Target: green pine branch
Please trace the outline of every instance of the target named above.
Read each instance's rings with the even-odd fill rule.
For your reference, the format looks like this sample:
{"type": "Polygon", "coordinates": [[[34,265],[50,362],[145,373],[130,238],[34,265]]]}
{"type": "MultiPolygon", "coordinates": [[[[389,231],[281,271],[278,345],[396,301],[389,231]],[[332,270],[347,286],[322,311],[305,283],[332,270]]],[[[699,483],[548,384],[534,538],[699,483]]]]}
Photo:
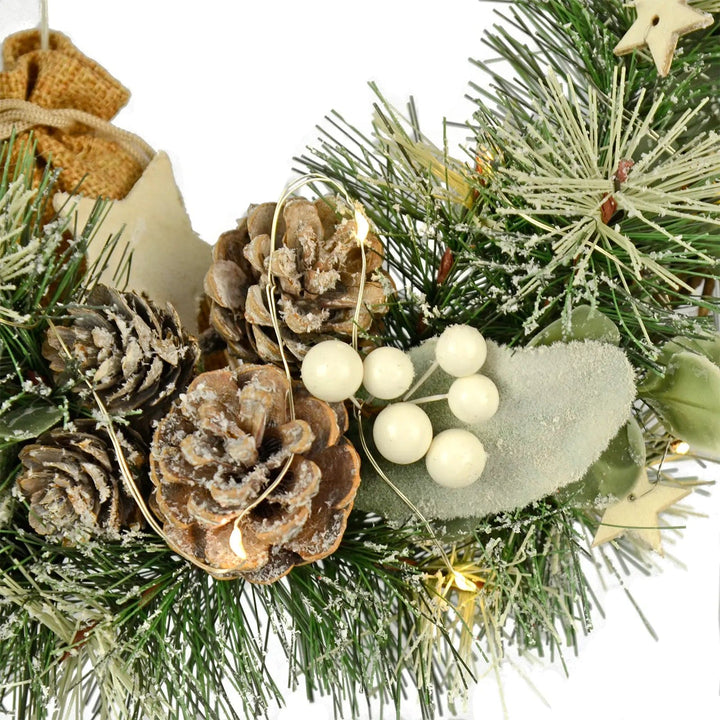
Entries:
{"type": "MultiPolygon", "coordinates": [[[[473,97],[496,114],[513,116],[519,123],[533,116],[532,99],[537,98],[540,84],[550,70],[576,84],[581,98],[587,99],[585,88],[592,87],[607,95],[612,91],[614,68],[623,63],[627,71],[626,102],[632,101],[640,90],[646,91],[647,107],[660,92],[665,96],[659,114],[663,122],[672,123],[684,109],[694,107],[706,99],[716,97],[720,80],[720,45],[717,26],[681,37],[670,75],[666,78],[659,77],[649,52],[642,50],[620,59],[613,52],[615,46],[634,21],[636,15],[632,4],[616,0],[517,0],[499,14],[501,22],[485,35],[483,42],[490,52],[489,59],[472,61],[481,71],[481,79],[472,82],[473,97]]],[[[702,130],[714,129],[716,113],[713,107],[706,107],[698,126],[702,130]]],[[[690,3],[707,12],[716,12],[714,0],[690,3]]]]}
{"type": "MultiPolygon", "coordinates": [[[[235,718],[256,716],[282,700],[283,686],[269,674],[266,659],[272,637],[281,645],[290,663],[290,686],[304,685],[309,698],[330,694],[339,717],[359,714],[361,700],[392,704],[398,713],[410,688],[418,693],[425,718],[433,718],[443,701],[461,693],[479,672],[498,663],[509,649],[561,658],[590,627],[598,604],[585,573],[590,562],[603,572],[649,569],[646,550],[629,538],[594,556],[587,547],[600,521],[597,507],[574,508],[553,497],[518,511],[436,531],[466,584],[459,585],[423,524],[392,528],[376,517],[354,512],[338,552],[319,563],[294,569],[288,577],[268,587],[216,581],[182,561],[153,535],[128,534],[120,541],[95,541],[76,547],[54,545],[27,527],[27,508],[13,499],[14,445],[42,431],[37,424],[15,438],[5,434],[0,490],[0,701],[11,713],[36,720],[90,710],[92,717],[235,718]]],[[[517,75],[508,81],[484,63],[493,88],[480,90],[467,158],[453,159],[445,136],[439,148],[422,133],[412,101],[405,118],[378,93],[372,133],[362,133],[336,114],[329,118],[319,146],[299,162],[336,180],[362,202],[383,240],[397,292],[378,341],[407,348],[455,323],[471,323],[496,341],[517,345],[576,305],[591,301],[616,322],[637,368],[653,367],[653,349],[668,336],[702,334],[707,323],[683,312],[688,304],[713,312],[717,305],[708,297],[692,297],[655,267],[661,264],[685,284],[715,279],[715,215],[708,199],[720,172],[712,165],[677,182],[672,195],[674,214],[646,210],[614,219],[628,240],[595,248],[590,241],[561,253],[537,227],[570,225],[569,201],[604,202],[603,190],[578,181],[579,195],[566,195],[569,173],[561,176],[553,199],[541,159],[525,152],[528,137],[544,145],[557,168],[577,146],[556,131],[564,126],[559,113],[570,101],[578,127],[596,127],[601,156],[613,139],[613,116],[624,128],[656,106],[653,139],[671,132],[684,108],[715,88],[716,30],[682,39],[684,54],[669,80],[660,82],[642,54],[617,61],[611,50],[632,13],[618,0],[518,0],[508,14],[513,30],[495,30],[486,43],[517,75]],[[521,293],[537,268],[548,268],[538,293],[521,293]],[[547,102],[549,68],[564,80],[563,90],[547,102]],[[613,99],[618,67],[625,67],[625,83],[613,99]],[[524,45],[530,36],[541,45],[537,56],[524,45]],[[585,280],[575,285],[581,262],[585,280]]],[[[42,426],[72,415],[71,399],[44,389],[41,344],[48,321],[63,314],[65,303],[82,298],[94,275],[82,269],[83,244],[103,220],[100,207],[77,245],[63,250],[62,223],[43,224],[48,190],[30,193],[30,160],[13,176],[8,165],[0,193],[6,263],[0,305],[9,312],[0,323],[3,413],[31,408],[42,426]],[[61,415],[42,418],[34,404],[42,401],[61,415]]],[[[712,114],[711,104],[698,111],[668,145],[667,156],[692,156],[692,141],[702,136],[712,114]]],[[[650,458],[663,459],[670,439],[661,427],[648,435],[650,458]]]]}

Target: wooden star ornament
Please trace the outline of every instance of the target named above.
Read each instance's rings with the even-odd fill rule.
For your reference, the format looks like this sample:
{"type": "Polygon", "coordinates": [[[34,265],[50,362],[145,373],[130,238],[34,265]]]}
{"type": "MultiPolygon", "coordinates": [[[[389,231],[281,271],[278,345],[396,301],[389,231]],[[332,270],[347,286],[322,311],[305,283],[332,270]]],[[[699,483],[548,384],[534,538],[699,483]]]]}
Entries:
{"type": "Polygon", "coordinates": [[[659,514],[691,493],[691,488],[681,488],[649,481],[646,469],[643,469],[629,494],[622,500],[608,507],[605,512],[593,542],[594,547],[614,539],[630,531],[642,538],[658,553],[663,554],[662,550],[659,514]]]}
{"type": "MultiPolygon", "coordinates": [[[[168,155],[161,151],[155,155],[135,185],[124,199],[113,202],[101,226],[99,241],[114,235],[122,230],[120,244],[127,243],[134,254],[127,289],[145,293],[159,305],[169,302],[174,306],[185,328],[196,335],[199,299],[202,294],[204,276],[211,262],[211,247],[200,239],[193,230],[177,185],[168,155]]],[[[82,230],[97,200],[93,197],[81,197],[74,203],[68,202],[70,196],[59,192],[53,199],[55,210],[76,213],[78,218],[70,225],[82,230]]],[[[88,248],[88,261],[91,265],[98,258],[103,246],[103,242],[92,242],[88,248]]],[[[116,264],[112,262],[99,279],[107,285],[114,285],[113,278],[116,264]]]]}
{"type": "Polygon", "coordinates": [[[634,4],[637,12],[636,20],[614,49],[614,53],[619,56],[629,53],[636,49],[647,46],[656,65],[659,75],[664,77],[668,75],[679,36],[707,27],[713,23],[713,16],[688,6],[687,0],[637,0],[634,4]]]}

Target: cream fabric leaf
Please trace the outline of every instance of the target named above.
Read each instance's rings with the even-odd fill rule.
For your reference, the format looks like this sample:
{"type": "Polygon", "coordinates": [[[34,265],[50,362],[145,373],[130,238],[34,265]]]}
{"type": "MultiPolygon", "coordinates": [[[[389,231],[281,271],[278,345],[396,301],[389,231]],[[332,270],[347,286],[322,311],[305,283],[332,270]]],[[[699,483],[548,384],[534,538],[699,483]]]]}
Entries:
{"type": "MultiPolygon", "coordinates": [[[[480,438],[488,455],[487,465],[480,479],[469,487],[451,490],[434,484],[426,470],[424,460],[405,466],[388,463],[371,447],[373,454],[388,477],[428,519],[478,518],[494,513],[522,508],[581,478],[629,418],[635,394],[634,372],[623,351],[614,346],[593,341],[554,344],[548,347],[512,349],[488,341],[488,357],[480,371],[495,382],[500,394],[500,405],[497,414],[484,424],[465,426],[451,414],[445,400],[422,405],[431,419],[435,434],[452,427],[465,427],[480,438]]],[[[357,509],[375,512],[392,521],[403,521],[413,514],[397,495],[372,469],[371,463],[363,460],[363,478],[356,502],[357,509]]],[[[420,397],[446,393],[453,379],[439,368],[412,397],[420,397]]],[[[421,377],[434,358],[435,339],[409,351],[416,369],[416,377],[421,377]]],[[[372,434],[369,422],[365,433],[371,440],[372,434]]]]}

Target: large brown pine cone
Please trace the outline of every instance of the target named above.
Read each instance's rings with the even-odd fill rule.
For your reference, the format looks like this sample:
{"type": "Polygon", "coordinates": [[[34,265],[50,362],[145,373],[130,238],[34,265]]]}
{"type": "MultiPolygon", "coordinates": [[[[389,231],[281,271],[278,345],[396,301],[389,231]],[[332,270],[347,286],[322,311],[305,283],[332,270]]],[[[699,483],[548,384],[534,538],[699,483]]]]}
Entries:
{"type": "MultiPolygon", "coordinates": [[[[313,203],[303,198],[294,198],[285,204],[278,225],[272,271],[279,289],[278,302],[281,330],[290,363],[295,364],[302,359],[310,347],[325,339],[350,337],[352,330],[361,277],[361,252],[357,242],[355,220],[342,214],[331,198],[320,198],[313,203]]],[[[205,278],[205,290],[212,302],[210,319],[215,329],[225,340],[231,357],[244,361],[281,363],[277,339],[268,310],[266,292],[268,277],[271,226],[276,204],[267,203],[251,207],[236,230],[223,234],[214,248],[212,265],[205,278]]],[[[376,235],[369,233],[366,240],[366,281],[359,320],[360,330],[372,331],[375,319],[387,311],[386,287],[389,281],[380,282],[371,279],[382,264],[383,247],[376,235]]]]}
{"type": "Polygon", "coordinates": [[[347,414],[342,404],[330,405],[311,396],[298,386],[294,392],[296,419],[291,421],[286,401],[291,389],[285,374],[273,365],[243,365],[233,371],[226,369],[207,372],[197,377],[183,396],[156,428],[151,455],[151,476],[156,489],[150,504],[163,522],[171,547],[229,574],[218,573],[218,577],[242,576],[253,582],[270,583],[286,575],[294,565],[316,561],[334,552],[341,540],[359,483],[359,456],[343,434],[347,427],[347,414]],[[289,456],[294,454],[289,471],[268,498],[243,515],[277,477],[289,456]],[[230,537],[238,517],[245,557],[233,553],[230,537]]]}
{"type": "MultiPolygon", "coordinates": [[[[86,304],[72,308],[69,313],[73,316],[71,325],[50,328],[42,351],[59,381],[76,380],[70,373],[76,368],[86,376],[110,413],[114,415],[127,415],[140,410],[128,418],[132,426],[147,437],[151,422],[164,414],[177,396],[184,391],[191,379],[199,353],[197,342],[183,331],[178,317],[171,305],[161,309],[134,292],[123,292],[98,284],[91,293],[86,304]]],[[[87,385],[80,381],[74,387],[79,392],[88,391],[87,385]]],[[[94,407],[93,398],[88,398],[87,406],[94,407]]]]}
{"type": "MultiPolygon", "coordinates": [[[[18,455],[24,469],[17,479],[17,486],[30,505],[28,522],[37,533],[70,543],[83,541],[92,536],[117,537],[122,528],[138,528],[142,523],[141,511],[124,485],[114,449],[107,433],[90,420],[77,420],[74,430],[55,429],[43,434],[34,443],[24,447],[18,455]]],[[[136,475],[136,479],[146,459],[137,442],[131,442],[129,433],[117,429],[116,434],[120,440],[128,466],[136,475]]]]}

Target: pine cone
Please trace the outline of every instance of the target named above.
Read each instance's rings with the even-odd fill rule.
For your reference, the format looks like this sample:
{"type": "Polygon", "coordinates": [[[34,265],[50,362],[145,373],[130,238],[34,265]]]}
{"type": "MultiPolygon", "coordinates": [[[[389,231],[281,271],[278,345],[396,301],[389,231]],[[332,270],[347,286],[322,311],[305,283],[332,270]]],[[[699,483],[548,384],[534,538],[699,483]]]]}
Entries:
{"type": "Polygon", "coordinates": [[[227,369],[208,372],[197,377],[177,404],[157,426],[151,454],[151,476],[156,489],[150,505],[162,521],[171,546],[214,567],[259,583],[270,583],[286,575],[294,565],[316,561],[334,552],[341,540],[359,483],[359,458],[352,444],[342,436],[347,427],[347,414],[342,404],[330,405],[311,396],[298,386],[294,392],[296,420],[290,419],[286,401],[291,388],[283,372],[271,365],[243,365],[233,371],[227,369]],[[278,476],[290,454],[294,454],[290,470],[270,496],[247,513],[242,514],[278,476]],[[246,558],[235,554],[230,548],[230,537],[238,517],[246,558]]]}
{"type": "MultiPolygon", "coordinates": [[[[84,541],[93,536],[117,537],[121,529],[141,527],[142,513],[124,485],[114,449],[107,433],[90,420],[80,420],[75,422],[76,430],[52,430],[39,437],[35,443],[24,447],[18,455],[24,469],[17,479],[18,489],[30,503],[29,520],[31,526],[37,533],[68,542],[84,541]]],[[[121,443],[128,466],[137,474],[145,462],[145,455],[138,449],[139,443],[130,441],[126,431],[115,430],[121,443]]]]}
{"type": "MultiPolygon", "coordinates": [[[[141,410],[141,414],[132,415],[127,419],[134,428],[147,438],[152,421],[165,414],[172,402],[187,386],[192,376],[199,352],[196,342],[182,331],[178,316],[170,305],[163,311],[134,292],[122,292],[98,284],[90,295],[86,305],[71,308],[72,321],[71,325],[48,330],[43,352],[59,383],[71,378],[74,366],[88,377],[108,411],[114,415],[125,415],[141,410]]],[[[74,388],[79,392],[87,391],[87,386],[80,381],[74,388]]],[[[94,408],[91,398],[87,404],[94,408]]]]}
{"type": "MultiPolygon", "coordinates": [[[[357,244],[355,219],[344,218],[329,198],[321,198],[312,203],[304,198],[294,198],[285,205],[278,224],[277,237],[281,239],[273,256],[273,270],[279,290],[278,305],[284,344],[289,351],[288,361],[295,364],[303,358],[310,346],[329,338],[348,338],[352,332],[361,276],[361,252],[357,244]]],[[[273,329],[266,296],[271,226],[276,204],[268,203],[251,207],[237,229],[223,234],[214,248],[212,265],[205,278],[205,291],[212,301],[210,321],[227,343],[230,355],[242,361],[281,363],[276,334],[273,329]]],[[[383,248],[378,238],[370,232],[366,241],[366,280],[359,322],[361,330],[370,331],[376,318],[387,311],[387,298],[382,283],[369,279],[382,264],[383,248]]]]}

